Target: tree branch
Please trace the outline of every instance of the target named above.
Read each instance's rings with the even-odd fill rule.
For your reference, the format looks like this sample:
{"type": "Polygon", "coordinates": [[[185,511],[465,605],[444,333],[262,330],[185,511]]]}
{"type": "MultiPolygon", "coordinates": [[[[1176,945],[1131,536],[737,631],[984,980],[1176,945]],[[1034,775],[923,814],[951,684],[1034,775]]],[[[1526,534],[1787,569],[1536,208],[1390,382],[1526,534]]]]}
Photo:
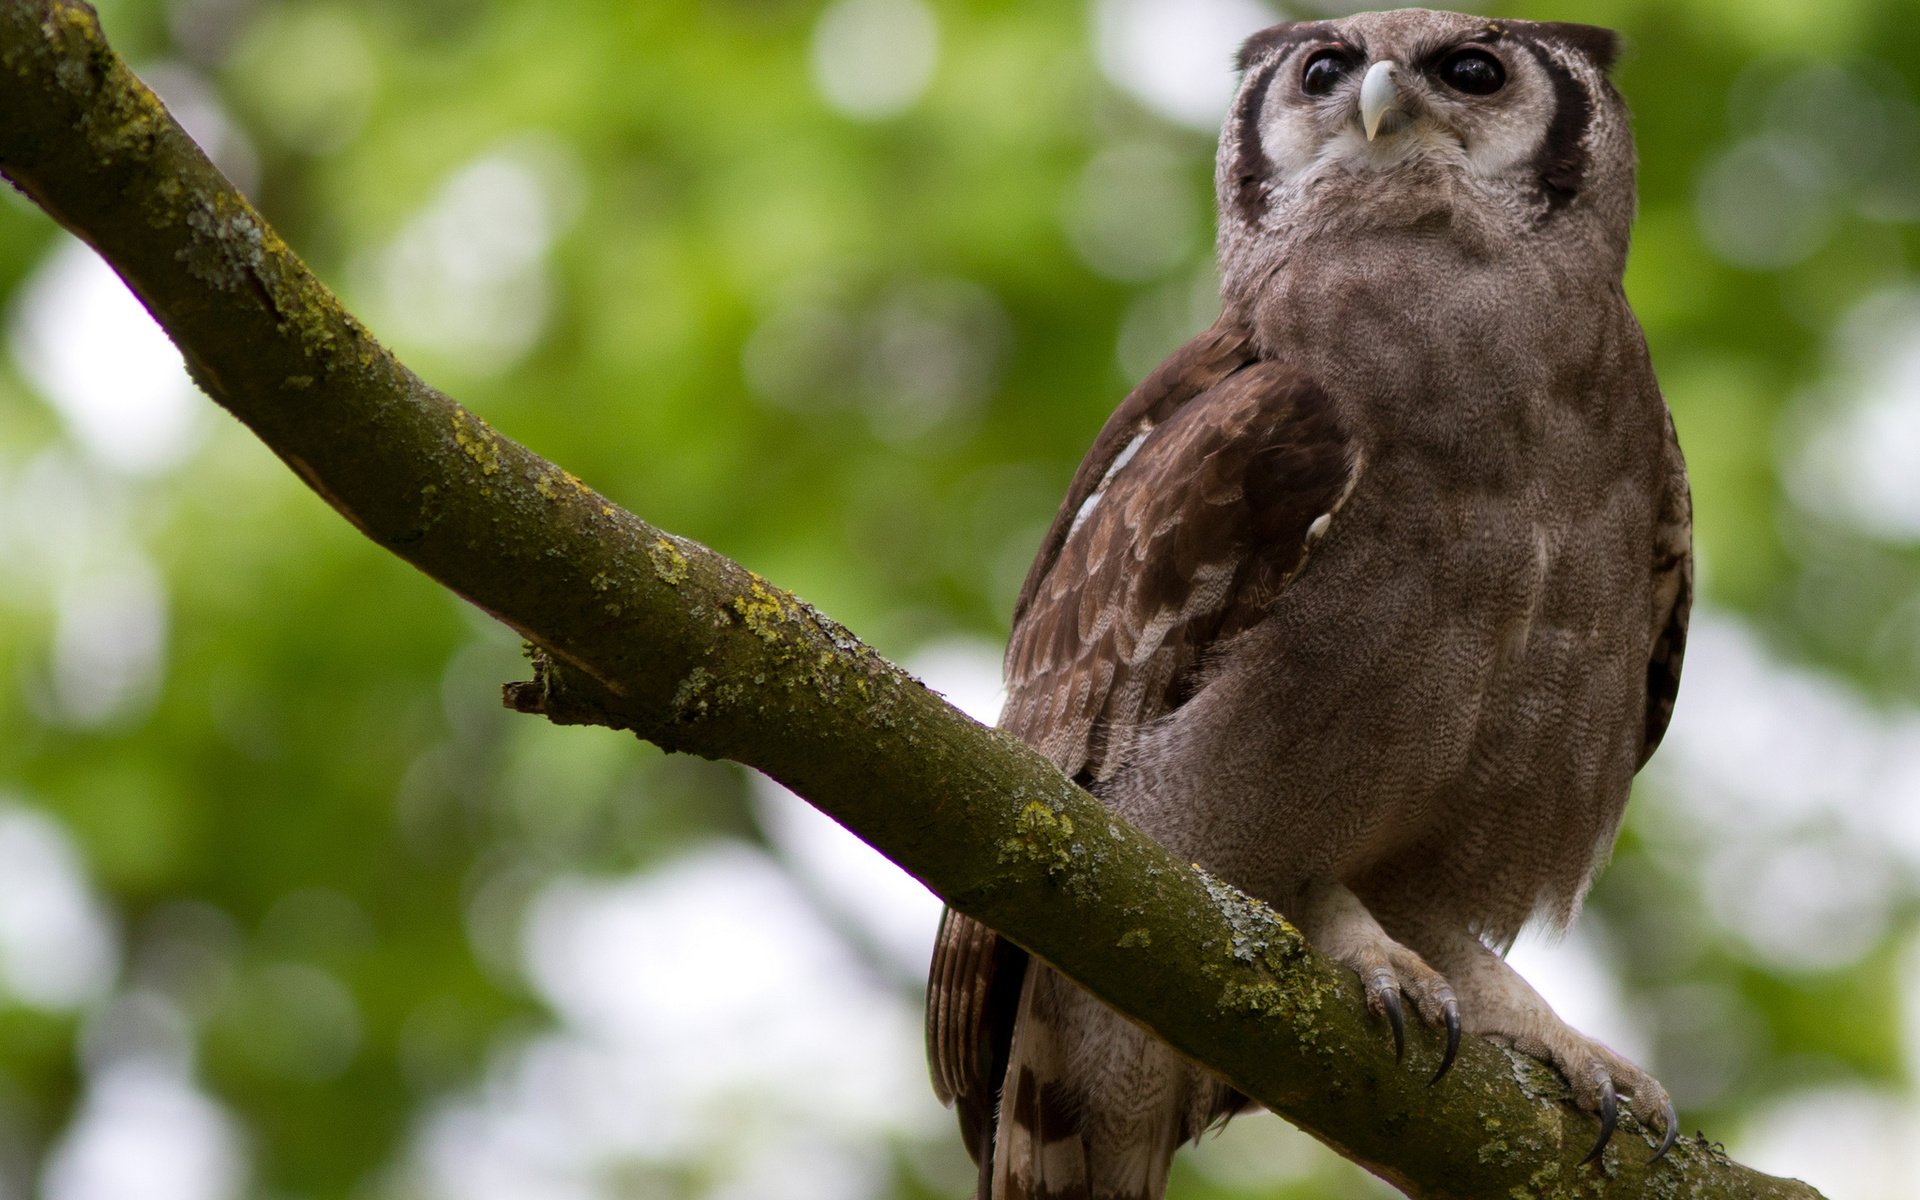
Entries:
{"type": "Polygon", "coordinates": [[[654,528],[490,427],[409,372],[340,306],[107,46],[92,9],[73,0],[0,0],[0,172],[113,265],[179,345],[194,379],[367,537],[510,625],[539,647],[535,681],[508,687],[509,706],[560,721],[626,728],[666,748],[747,763],[780,780],[863,837],[958,908],[997,928],[1335,1149],[1415,1196],[1815,1196],[1805,1185],[1755,1174],[1691,1138],[1650,1167],[1651,1134],[1629,1120],[1598,1168],[1576,1167],[1596,1132],[1592,1119],[1564,1105],[1565,1084],[1542,1064],[1471,1038],[1444,1084],[1427,1087],[1438,1045],[1417,1037],[1409,1064],[1395,1064],[1383,1027],[1367,1017],[1353,974],[1329,964],[1269,909],[1174,857],[1070,783],[1030,748],[975,723],[804,602],[702,546],[654,528]]]}

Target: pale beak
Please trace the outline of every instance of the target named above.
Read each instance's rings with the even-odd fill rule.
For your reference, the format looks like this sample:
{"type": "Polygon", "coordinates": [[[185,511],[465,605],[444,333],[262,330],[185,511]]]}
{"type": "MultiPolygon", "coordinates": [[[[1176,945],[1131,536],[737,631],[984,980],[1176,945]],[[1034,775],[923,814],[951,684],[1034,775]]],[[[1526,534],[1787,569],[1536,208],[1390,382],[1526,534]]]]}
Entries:
{"type": "Polygon", "coordinates": [[[1382,60],[1369,67],[1364,76],[1360,91],[1360,113],[1365,134],[1369,142],[1373,140],[1386,113],[1394,109],[1398,96],[1394,80],[1398,65],[1390,60],[1382,60]]]}

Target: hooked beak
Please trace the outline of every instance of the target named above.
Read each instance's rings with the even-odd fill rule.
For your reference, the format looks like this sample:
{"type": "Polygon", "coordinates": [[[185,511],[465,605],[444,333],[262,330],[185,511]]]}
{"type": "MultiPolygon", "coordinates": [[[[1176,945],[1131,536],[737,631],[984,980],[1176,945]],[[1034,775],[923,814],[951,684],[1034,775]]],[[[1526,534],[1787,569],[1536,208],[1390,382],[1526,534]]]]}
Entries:
{"type": "Polygon", "coordinates": [[[1360,91],[1360,113],[1364,132],[1369,142],[1374,140],[1381,123],[1387,113],[1394,110],[1399,95],[1393,78],[1399,66],[1391,60],[1382,60],[1371,65],[1365,73],[1360,91]]]}

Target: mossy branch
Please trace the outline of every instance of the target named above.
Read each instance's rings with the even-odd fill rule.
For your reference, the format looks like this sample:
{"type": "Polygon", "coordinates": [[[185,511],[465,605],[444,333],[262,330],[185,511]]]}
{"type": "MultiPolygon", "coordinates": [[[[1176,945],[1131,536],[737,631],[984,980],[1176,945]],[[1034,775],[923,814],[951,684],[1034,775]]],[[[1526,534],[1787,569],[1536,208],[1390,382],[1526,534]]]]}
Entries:
{"type": "Polygon", "coordinates": [[[1539,1063],[1471,1039],[1447,1080],[1427,1087],[1438,1045],[1416,1037],[1409,1064],[1395,1064],[1383,1026],[1367,1017],[1354,978],[1317,955],[1272,911],[1181,861],[1103,808],[1027,747],[973,722],[816,610],[707,548],[654,528],[511,440],[414,376],[341,307],[107,46],[92,9],[72,0],[0,0],[0,171],[55,219],[101,252],[172,336],[196,381],[368,538],[507,623],[539,648],[538,679],[508,688],[508,704],[523,711],[630,730],[666,748],[747,763],[782,781],[871,843],[954,905],[1012,937],[1265,1104],[1412,1195],[1427,1197],[1564,1196],[1814,1197],[1809,1187],[1748,1172],[1695,1138],[1650,1167],[1651,1135],[1629,1119],[1598,1167],[1575,1166],[1594,1137],[1594,1121],[1564,1105],[1565,1084],[1539,1063]]]}

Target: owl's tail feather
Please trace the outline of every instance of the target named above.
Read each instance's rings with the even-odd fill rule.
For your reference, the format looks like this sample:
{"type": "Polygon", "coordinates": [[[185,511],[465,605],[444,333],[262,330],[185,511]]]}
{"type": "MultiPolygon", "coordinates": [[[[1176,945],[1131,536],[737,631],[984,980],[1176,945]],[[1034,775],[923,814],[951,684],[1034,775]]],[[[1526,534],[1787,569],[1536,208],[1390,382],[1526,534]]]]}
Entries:
{"type": "Polygon", "coordinates": [[[979,1200],[1164,1200],[1171,1159],[1179,1142],[1197,1137],[1214,1119],[1235,1107],[1236,1094],[1152,1036],[1040,962],[1034,962],[1023,981],[995,1127],[991,1180],[979,1200]]]}
{"type": "Polygon", "coordinates": [[[1080,1117],[1070,1099],[1074,1090],[1060,1040],[1059,1013],[1051,1002],[1059,981],[1051,970],[1036,963],[1025,978],[998,1114],[990,1192],[980,1200],[1093,1200],[1080,1117]]]}

